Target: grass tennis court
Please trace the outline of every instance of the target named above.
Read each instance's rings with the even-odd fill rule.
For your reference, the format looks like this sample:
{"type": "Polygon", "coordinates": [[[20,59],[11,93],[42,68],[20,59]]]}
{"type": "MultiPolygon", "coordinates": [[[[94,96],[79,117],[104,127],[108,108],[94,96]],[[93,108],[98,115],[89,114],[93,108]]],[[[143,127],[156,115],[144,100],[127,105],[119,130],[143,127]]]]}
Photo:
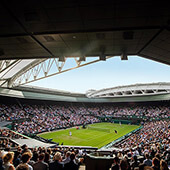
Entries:
{"type": "Polygon", "coordinates": [[[84,146],[86,146],[98,147],[99,148],[113,141],[122,136],[123,136],[139,127],[140,126],[134,125],[129,125],[121,124],[123,125],[118,124],[108,123],[96,123],[89,126],[93,128],[87,129],[89,128],[84,129],[80,128],[78,131],[75,127],[68,129],[55,131],[55,132],[44,133],[39,135],[40,136],[44,138],[48,139],[52,138],[54,140],[52,141],[59,142],[61,145],[62,141],[64,145],[84,146]],[[69,131],[73,132],[72,133],[72,136],[69,135],[69,131]],[[115,131],[115,129],[118,133],[116,135],[115,131]]]}

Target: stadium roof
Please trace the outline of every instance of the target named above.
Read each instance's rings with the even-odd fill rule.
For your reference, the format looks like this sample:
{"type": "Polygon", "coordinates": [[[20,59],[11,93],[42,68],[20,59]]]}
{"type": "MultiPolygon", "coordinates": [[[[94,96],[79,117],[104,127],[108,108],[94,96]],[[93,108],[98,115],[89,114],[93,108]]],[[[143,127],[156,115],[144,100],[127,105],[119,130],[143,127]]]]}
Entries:
{"type": "Polygon", "coordinates": [[[87,97],[90,98],[110,98],[119,97],[136,96],[154,95],[161,94],[169,94],[170,92],[170,83],[151,83],[149,84],[138,84],[123,86],[119,86],[111,88],[104,89],[98,90],[89,90],[86,94],[87,97]]]}
{"type": "Polygon", "coordinates": [[[106,103],[110,102],[114,103],[119,102],[136,102],[157,101],[165,101],[170,100],[170,83],[155,83],[151,84],[139,84],[124,86],[114,87],[112,88],[99,90],[95,91],[96,90],[89,91],[85,94],[79,93],[74,93],[70,92],[51,89],[46,88],[42,88],[31,86],[22,86],[11,88],[0,88],[0,96],[5,96],[21,98],[28,99],[46,100],[53,101],[57,101],[62,102],[60,101],[69,102],[97,102],[102,103],[106,102],[106,103]]]}
{"type": "Polygon", "coordinates": [[[134,0],[88,0],[84,1],[66,0],[59,1],[47,0],[31,0],[27,1],[19,0],[14,1],[2,0],[0,3],[0,54],[0,86],[10,86],[23,84],[44,78],[67,71],[74,68],[64,70],[63,67],[67,57],[74,57],[77,64],[76,68],[112,57],[120,55],[122,60],[127,60],[129,55],[136,55],[166,64],[170,64],[170,18],[169,1],[141,0],[138,1],[134,0]],[[95,57],[100,58],[92,62],[85,62],[86,57],[95,57]],[[50,69],[54,64],[57,69],[56,73],[50,73],[50,69]]]}

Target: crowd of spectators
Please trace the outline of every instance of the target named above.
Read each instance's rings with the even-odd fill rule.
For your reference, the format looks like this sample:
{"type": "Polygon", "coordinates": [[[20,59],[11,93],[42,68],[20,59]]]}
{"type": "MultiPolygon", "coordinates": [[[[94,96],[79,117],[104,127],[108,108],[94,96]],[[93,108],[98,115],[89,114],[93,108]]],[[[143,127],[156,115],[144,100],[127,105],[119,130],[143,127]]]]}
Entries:
{"type": "MultiPolygon", "coordinates": [[[[170,166],[170,131],[169,124],[170,126],[170,121],[160,120],[162,121],[148,122],[144,124],[144,128],[117,144],[118,149],[114,149],[110,154],[111,157],[114,157],[114,161],[111,167],[112,170],[132,170],[136,169],[164,170],[168,170],[168,166],[170,166]]],[[[78,170],[81,164],[86,164],[86,150],[82,149],[78,149],[62,147],[57,146],[54,148],[48,148],[42,147],[36,148],[29,148],[25,145],[21,146],[15,146],[15,151],[11,152],[10,147],[6,148],[5,151],[0,150],[0,169],[4,168],[8,169],[9,167],[13,170],[22,170],[20,169],[29,170],[38,170],[36,169],[53,170],[59,169],[68,170],[78,170]]],[[[9,130],[6,134],[11,132],[9,130]]]]}
{"type": "Polygon", "coordinates": [[[5,151],[0,150],[0,169],[9,170],[37,170],[63,170],[61,169],[68,170],[78,170],[80,165],[84,162],[83,156],[84,157],[86,153],[82,149],[66,148],[62,148],[58,147],[54,148],[55,149],[41,147],[37,148],[28,148],[27,145],[23,145],[22,147],[18,146],[14,152],[9,151],[11,150],[5,151]]]}
{"type": "Polygon", "coordinates": [[[160,149],[161,148],[166,147],[170,147],[170,121],[168,120],[160,120],[162,121],[158,121],[146,122],[141,130],[127,138],[122,142],[121,143],[118,147],[125,148],[132,148],[141,146],[144,148],[150,149],[155,148],[155,145],[159,144],[160,149]]]}
{"type": "Polygon", "coordinates": [[[123,158],[120,159],[117,155],[114,159],[114,162],[111,167],[111,170],[169,170],[167,161],[165,161],[165,159],[158,154],[155,154],[153,158],[150,157],[148,152],[146,152],[143,157],[139,159],[139,156],[135,155],[134,155],[131,157],[130,158],[125,154],[123,158]]]}
{"type": "Polygon", "coordinates": [[[158,118],[166,118],[170,117],[170,107],[168,106],[158,106],[160,105],[156,106],[155,105],[147,106],[137,106],[133,105],[135,106],[123,106],[123,107],[121,106],[115,107],[114,112],[114,116],[118,117],[125,116],[132,116],[141,117],[158,118]]]}
{"type": "Polygon", "coordinates": [[[24,135],[18,134],[19,133],[13,131],[9,129],[3,128],[2,130],[0,127],[0,149],[3,149],[1,150],[6,149],[4,150],[8,151],[12,148],[14,148],[18,146],[18,144],[13,140],[18,139],[21,138],[19,139],[23,139],[27,138],[23,136],[24,135]]]}
{"type": "Polygon", "coordinates": [[[170,121],[161,120],[161,121],[146,122],[141,130],[138,131],[138,132],[131,135],[125,139],[119,142],[113,146],[121,149],[122,150],[118,152],[114,151],[114,154],[116,154],[116,159],[113,165],[112,169],[114,169],[116,165],[120,167],[121,169],[121,162],[120,165],[118,160],[123,160],[127,167],[127,169],[133,169],[136,167],[141,169],[145,167],[143,166],[147,166],[147,168],[152,167],[151,169],[164,169],[161,165],[167,167],[165,169],[168,170],[167,168],[169,165],[170,167],[170,121]]]}
{"type": "Polygon", "coordinates": [[[74,126],[86,124],[99,122],[99,120],[96,116],[86,114],[86,112],[81,112],[81,107],[80,110],[75,110],[73,107],[69,106],[65,107],[56,105],[43,106],[39,105],[24,105],[24,110],[29,113],[30,117],[30,120],[23,121],[22,124],[18,123],[15,124],[15,131],[17,131],[20,133],[38,133],[46,131],[51,131],[57,129],[66,128],[74,126]]]}
{"type": "Polygon", "coordinates": [[[2,128],[4,129],[0,129],[0,137],[4,137],[8,138],[17,139],[21,138],[21,135],[17,133],[6,128],[2,128]]]}
{"type": "MultiPolygon", "coordinates": [[[[56,104],[19,104],[21,105],[13,104],[0,104],[0,121],[22,120],[21,123],[16,121],[14,125],[14,130],[20,133],[40,133],[46,131],[51,131],[57,129],[66,128],[79,125],[95,123],[100,121],[100,117],[109,116],[115,117],[130,116],[154,118],[163,118],[164,120],[145,122],[142,129],[126,138],[113,146],[119,148],[119,153],[117,150],[113,150],[112,156],[115,156],[114,162],[112,169],[117,168],[122,170],[124,166],[127,169],[135,169],[136,167],[140,169],[147,165],[155,169],[167,169],[161,167],[170,165],[170,121],[164,119],[170,117],[170,107],[165,104],[157,105],[124,105],[120,106],[100,104],[87,105],[83,104],[56,104]]],[[[28,149],[27,147],[21,148],[11,143],[9,139],[14,139],[22,137],[14,132],[7,129],[0,129],[0,137],[5,137],[0,140],[0,147],[5,148],[5,152],[1,153],[1,163],[3,160],[3,165],[5,168],[11,166],[11,168],[19,170],[26,166],[29,170],[36,169],[40,169],[41,166],[51,169],[55,169],[57,167],[61,169],[69,169],[71,165],[78,169],[83,159],[80,159],[86,154],[81,150],[75,150],[70,148],[66,149],[60,148],[51,149],[41,148],[32,148],[28,149]],[[10,152],[10,147],[18,147],[15,153],[10,152]]]]}
{"type": "Polygon", "coordinates": [[[157,105],[125,105],[117,106],[109,104],[110,105],[104,104],[95,104],[91,105],[87,104],[87,105],[81,103],[77,104],[71,104],[67,103],[63,104],[55,103],[57,104],[24,104],[20,105],[14,104],[0,104],[0,121],[7,120],[5,121],[10,121],[23,119],[21,123],[15,123],[14,130],[23,133],[40,133],[46,131],[51,131],[57,129],[66,128],[74,126],[93,123],[100,122],[100,117],[108,116],[117,117],[132,117],[134,116],[138,118],[146,117],[149,118],[166,118],[170,117],[170,107],[165,104],[157,105]]]}
{"type": "Polygon", "coordinates": [[[30,116],[17,104],[1,104],[0,102],[0,121],[5,121],[3,120],[8,121],[15,120],[24,118],[28,118],[30,116]]]}

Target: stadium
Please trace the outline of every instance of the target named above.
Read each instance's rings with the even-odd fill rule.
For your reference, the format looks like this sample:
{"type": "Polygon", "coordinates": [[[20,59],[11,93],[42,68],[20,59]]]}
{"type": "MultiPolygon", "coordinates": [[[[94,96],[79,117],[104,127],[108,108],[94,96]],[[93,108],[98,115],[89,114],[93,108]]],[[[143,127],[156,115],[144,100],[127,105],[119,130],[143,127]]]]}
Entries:
{"type": "Polygon", "coordinates": [[[123,61],[128,61],[129,56],[137,56],[158,62],[166,65],[170,64],[169,51],[170,43],[170,14],[168,2],[156,1],[142,1],[137,2],[133,0],[122,1],[118,0],[112,1],[108,0],[104,1],[48,1],[42,0],[32,1],[4,1],[0,1],[1,13],[0,18],[1,22],[0,33],[0,154],[0,169],[8,170],[59,170],[115,170],[140,169],[167,170],[170,165],[170,82],[138,83],[127,85],[119,85],[108,88],[94,89],[89,89],[84,93],[74,92],[47,87],[40,87],[30,84],[55,76],[91,65],[107,61],[117,56],[123,61]],[[65,67],[70,58],[75,61],[75,66],[65,67]]]}

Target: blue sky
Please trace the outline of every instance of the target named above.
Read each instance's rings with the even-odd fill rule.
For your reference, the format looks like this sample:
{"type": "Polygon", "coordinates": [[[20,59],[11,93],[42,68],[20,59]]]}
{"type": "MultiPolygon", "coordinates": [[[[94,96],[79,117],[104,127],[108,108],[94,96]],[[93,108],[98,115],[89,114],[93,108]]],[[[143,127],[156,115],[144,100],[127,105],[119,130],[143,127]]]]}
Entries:
{"type": "MultiPolygon", "coordinates": [[[[96,90],[104,88],[108,88],[123,85],[127,85],[139,83],[143,83],[166,82],[170,82],[170,66],[136,56],[130,56],[127,61],[121,61],[120,57],[114,57],[105,61],[101,61],[96,63],[73,70],[51,77],[38,81],[28,84],[30,85],[43,87],[67,91],[84,93],[90,89],[96,89],[96,90]]],[[[73,59],[68,59],[66,63],[65,67],[74,66],[73,59]]],[[[92,60],[95,58],[90,58],[86,60],[92,60]]]]}

